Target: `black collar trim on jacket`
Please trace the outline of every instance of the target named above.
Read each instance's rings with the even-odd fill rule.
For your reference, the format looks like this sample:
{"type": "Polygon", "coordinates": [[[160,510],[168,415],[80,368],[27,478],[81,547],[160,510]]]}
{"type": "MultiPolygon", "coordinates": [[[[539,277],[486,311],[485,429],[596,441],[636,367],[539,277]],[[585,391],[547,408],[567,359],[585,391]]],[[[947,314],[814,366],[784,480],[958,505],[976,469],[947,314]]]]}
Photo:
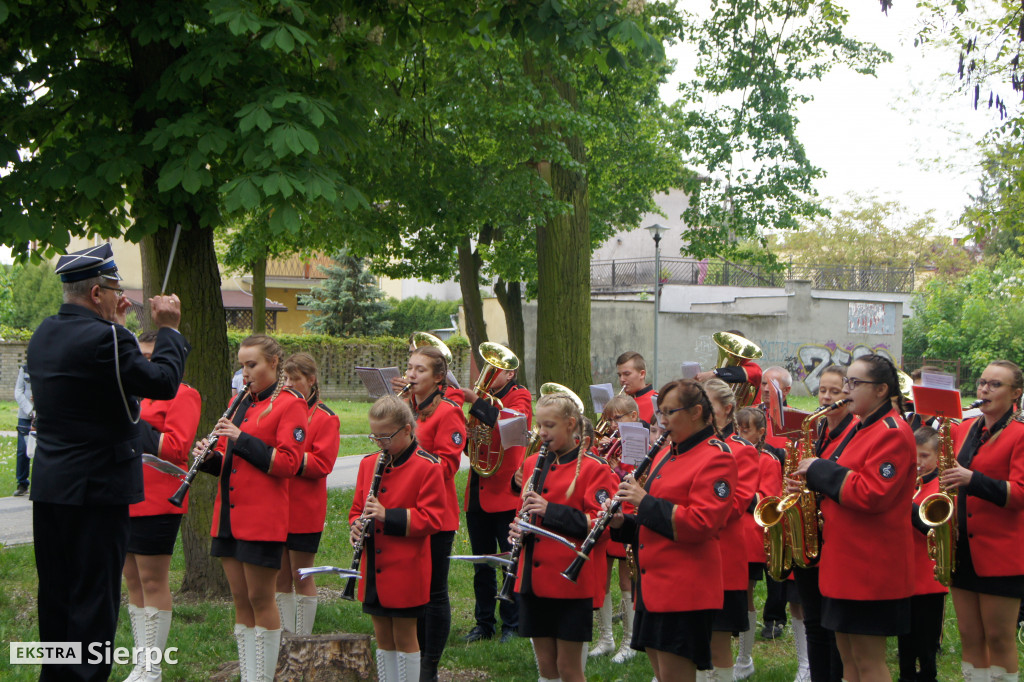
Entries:
{"type": "Polygon", "coordinates": [[[413,398],[414,410],[416,413],[428,408],[433,403],[435,399],[442,395],[439,386],[429,395],[423,403],[417,404],[414,396],[413,398]]]}
{"type": "Polygon", "coordinates": [[[509,380],[503,387],[493,394],[494,397],[500,399],[505,397],[513,390],[519,387],[517,383],[513,380],[509,380]]]}
{"type": "Polygon", "coordinates": [[[938,476],[939,472],[938,467],[921,478],[921,485],[928,483],[933,480],[938,476]]]}
{"type": "Polygon", "coordinates": [[[722,429],[719,435],[723,440],[734,434],[735,430],[735,426],[733,422],[729,422],[724,429],[722,429]]]}
{"type": "Polygon", "coordinates": [[[649,384],[643,388],[636,392],[629,395],[635,399],[653,391],[654,389],[653,385],[649,384]]]}
{"type": "Polygon", "coordinates": [[[579,454],[579,444],[570,451],[562,454],[554,453],[554,457],[552,459],[552,463],[562,465],[575,461],[579,454]]]}
{"type": "Polygon", "coordinates": [[[418,443],[414,438],[410,445],[396,457],[392,459],[387,468],[393,468],[398,467],[405,463],[419,447],[418,443]]]}
{"type": "Polygon", "coordinates": [[[882,404],[872,413],[862,420],[858,426],[858,430],[869,427],[883,418],[893,409],[891,402],[887,400],[882,404]]]}
{"type": "Polygon", "coordinates": [[[699,443],[715,435],[715,429],[710,425],[678,444],[673,443],[672,449],[674,453],[679,454],[685,453],[699,443]]]}
{"type": "Polygon", "coordinates": [[[269,399],[274,393],[277,387],[277,383],[275,382],[259,393],[255,395],[255,402],[257,402],[269,399]]]}

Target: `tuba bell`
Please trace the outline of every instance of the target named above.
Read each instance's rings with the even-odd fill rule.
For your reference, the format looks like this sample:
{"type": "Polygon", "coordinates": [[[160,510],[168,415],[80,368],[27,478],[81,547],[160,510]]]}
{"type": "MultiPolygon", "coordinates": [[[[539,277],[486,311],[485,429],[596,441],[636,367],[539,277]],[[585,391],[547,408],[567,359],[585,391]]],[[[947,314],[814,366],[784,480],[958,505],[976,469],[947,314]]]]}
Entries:
{"type": "MultiPolygon", "coordinates": [[[[719,349],[719,353],[716,368],[739,365],[742,360],[755,360],[763,357],[763,351],[751,341],[739,335],[723,331],[714,333],[711,337],[719,349]]],[[[752,405],[756,395],[756,390],[747,382],[730,384],[736,399],[737,409],[752,405]]]]}
{"type": "MultiPolygon", "coordinates": [[[[467,420],[467,450],[470,460],[470,466],[481,477],[490,477],[500,468],[503,458],[504,450],[502,446],[492,447],[493,427],[487,425],[471,414],[467,420]]],[[[503,371],[513,371],[519,368],[519,360],[511,350],[497,343],[485,342],[478,347],[479,353],[485,363],[474,386],[477,396],[499,409],[503,408],[501,401],[492,394],[491,387],[499,373],[503,371]]]]}

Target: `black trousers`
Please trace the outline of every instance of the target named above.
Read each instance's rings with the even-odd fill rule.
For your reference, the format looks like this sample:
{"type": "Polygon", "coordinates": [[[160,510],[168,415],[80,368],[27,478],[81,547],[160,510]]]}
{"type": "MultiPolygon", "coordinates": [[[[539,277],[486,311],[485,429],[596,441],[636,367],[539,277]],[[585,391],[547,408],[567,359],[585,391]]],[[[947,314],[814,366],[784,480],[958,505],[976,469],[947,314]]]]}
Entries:
{"type": "Polygon", "coordinates": [[[766,573],[765,577],[766,593],[766,600],[763,609],[763,621],[766,625],[772,622],[784,624],[787,622],[787,589],[786,580],[776,582],[766,573]]]}
{"type": "Polygon", "coordinates": [[[120,599],[121,575],[126,555],[129,530],[129,505],[85,506],[33,502],[34,548],[38,579],[38,606],[39,640],[46,642],[82,642],[82,663],[74,665],[43,665],[40,676],[42,682],[72,680],[107,680],[113,664],[103,662],[107,649],[106,641],[114,642],[120,599]],[[99,662],[89,663],[91,642],[99,642],[99,662]]]}
{"type": "Polygon", "coordinates": [[[943,622],[943,617],[946,593],[918,595],[911,597],[911,608],[912,628],[910,634],[898,637],[898,653],[900,673],[899,682],[936,682],[936,658],[939,648],[943,622]],[[921,670],[916,670],[919,661],[921,670]]]}
{"type": "Polygon", "coordinates": [[[449,558],[456,531],[442,531],[430,536],[431,558],[430,600],[425,609],[424,617],[418,620],[417,631],[421,654],[421,665],[420,680],[426,682],[436,681],[439,662],[444,650],[450,630],[451,620],[451,610],[448,591],[449,558]]]}
{"type": "Polygon", "coordinates": [[[843,665],[835,640],[835,633],[821,626],[821,602],[822,598],[819,586],[819,568],[802,569],[793,567],[794,576],[803,609],[811,678],[812,682],[841,682],[843,678],[843,665]]]}
{"type": "MultiPolygon", "coordinates": [[[[466,523],[472,554],[491,554],[510,551],[511,545],[508,540],[509,525],[515,517],[515,509],[501,512],[466,511],[466,523]]],[[[475,564],[474,569],[475,619],[477,625],[492,634],[496,631],[495,604],[497,592],[496,571],[493,567],[483,564],[475,564]]],[[[503,628],[518,629],[519,619],[518,601],[512,602],[500,601],[498,606],[503,628]]],[[[518,595],[512,595],[518,600],[518,595]]]]}

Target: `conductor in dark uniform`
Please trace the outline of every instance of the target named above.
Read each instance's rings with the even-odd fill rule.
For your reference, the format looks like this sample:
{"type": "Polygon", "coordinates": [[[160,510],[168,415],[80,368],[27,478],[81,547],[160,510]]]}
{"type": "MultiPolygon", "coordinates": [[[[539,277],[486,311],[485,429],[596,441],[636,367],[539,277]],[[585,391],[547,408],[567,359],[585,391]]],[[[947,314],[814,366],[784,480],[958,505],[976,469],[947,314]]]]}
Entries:
{"type": "Polygon", "coordinates": [[[180,319],[180,302],[175,295],[151,298],[151,316],[159,330],[151,360],[144,358],[131,332],[122,326],[128,307],[109,243],[60,257],[56,269],[63,283],[63,303],[57,315],[44,319],[33,335],[27,350],[27,366],[32,377],[37,420],[37,443],[30,498],[33,502],[34,547],[38,577],[39,640],[83,643],[80,665],[43,665],[40,680],[107,680],[111,669],[110,663],[90,663],[90,643],[97,642],[104,659],[115,634],[129,526],[129,504],[144,500],[138,398],[172,399],[179,387],[190,346],[177,330],[180,319]]]}

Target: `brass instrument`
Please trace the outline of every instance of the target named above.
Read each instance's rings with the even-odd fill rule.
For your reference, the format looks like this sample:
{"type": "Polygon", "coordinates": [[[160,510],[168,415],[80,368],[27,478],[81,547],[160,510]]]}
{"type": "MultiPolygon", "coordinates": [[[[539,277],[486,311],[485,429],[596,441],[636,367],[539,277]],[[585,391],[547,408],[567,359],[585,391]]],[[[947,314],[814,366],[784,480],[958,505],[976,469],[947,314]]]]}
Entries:
{"type": "MultiPolygon", "coordinates": [[[[927,545],[929,557],[935,561],[934,574],[937,581],[947,587],[951,584],[956,544],[956,491],[943,488],[940,483],[940,491],[927,496],[919,505],[918,513],[920,520],[930,528],[927,535],[927,545]]],[[[940,416],[939,429],[940,443],[937,468],[939,476],[947,469],[955,465],[952,439],[950,432],[950,419],[940,416]]]]}
{"type": "MultiPolygon", "coordinates": [[[[755,360],[763,357],[763,353],[758,346],[746,338],[723,331],[715,333],[712,337],[719,350],[716,368],[739,365],[742,360],[755,360]]],[[[731,384],[736,399],[737,409],[752,405],[757,391],[749,382],[731,384]]]]}
{"type": "Polygon", "coordinates": [[[796,467],[796,444],[790,440],[786,446],[786,453],[782,487],[779,496],[769,496],[764,498],[756,505],[753,515],[755,523],[763,529],[764,533],[763,543],[767,559],[766,568],[769,576],[777,582],[782,580],[791,567],[792,563],[791,549],[785,540],[787,519],[778,507],[783,498],[781,496],[785,491],[785,479],[796,467]]]}
{"type": "MultiPolygon", "coordinates": [[[[790,493],[777,503],[777,512],[787,517],[786,534],[793,564],[801,568],[807,568],[815,565],[819,559],[820,549],[820,533],[819,512],[817,496],[804,486],[800,492],[790,493]]],[[[851,399],[842,399],[834,403],[820,407],[805,418],[801,426],[801,439],[804,459],[816,457],[812,434],[817,423],[829,413],[850,403],[851,399]]],[[[800,447],[793,447],[794,464],[790,467],[787,459],[787,473],[794,471],[799,464],[798,454],[800,447]]],[[[787,447],[787,458],[790,453],[787,447]]]]}
{"type": "MultiPolygon", "coordinates": [[[[471,414],[467,419],[467,451],[472,469],[481,477],[490,477],[500,468],[504,453],[504,446],[499,446],[496,452],[492,450],[492,435],[494,427],[486,425],[478,418],[471,414]]],[[[497,343],[485,342],[480,345],[478,350],[486,365],[481,371],[474,386],[477,396],[499,409],[503,408],[501,401],[490,392],[490,388],[500,371],[515,371],[519,366],[519,360],[511,350],[497,343]]]]}
{"type": "MultiPolygon", "coordinates": [[[[413,332],[411,343],[412,350],[427,346],[433,347],[440,351],[450,369],[453,364],[453,356],[450,350],[445,343],[435,336],[426,332],[413,332]]],[[[413,383],[407,383],[398,394],[399,397],[404,397],[413,387],[413,383]]]]}
{"type": "MultiPolygon", "coordinates": [[[[540,396],[558,393],[562,393],[568,395],[579,410],[582,416],[585,411],[583,403],[577,394],[567,387],[563,385],[553,382],[548,382],[541,385],[539,392],[540,396]]],[[[538,451],[540,444],[539,429],[535,423],[530,433],[524,459],[530,457],[538,451]]]]}

